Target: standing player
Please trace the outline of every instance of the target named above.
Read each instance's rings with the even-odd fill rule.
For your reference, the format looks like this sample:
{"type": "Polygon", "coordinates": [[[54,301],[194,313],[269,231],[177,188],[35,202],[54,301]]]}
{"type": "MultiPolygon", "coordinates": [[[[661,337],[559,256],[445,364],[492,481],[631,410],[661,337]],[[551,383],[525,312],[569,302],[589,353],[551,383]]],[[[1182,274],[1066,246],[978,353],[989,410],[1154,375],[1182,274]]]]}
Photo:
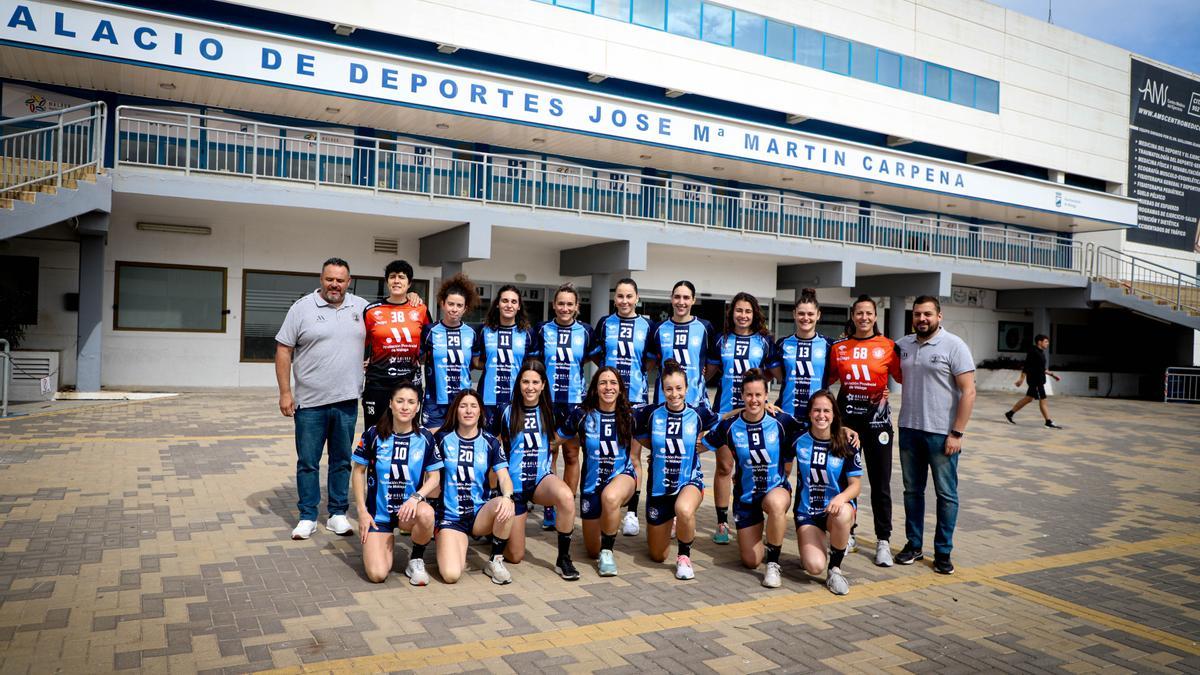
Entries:
{"type": "Polygon", "coordinates": [[[647,349],[647,353],[658,367],[660,372],[655,401],[660,404],[663,399],[662,371],[667,360],[674,360],[685,375],[687,382],[687,405],[709,409],[705,372],[709,357],[713,353],[716,334],[711,324],[704,319],[692,316],[691,310],[696,298],[695,286],[689,281],[681,280],[673,286],[671,300],[673,314],[671,318],[660,322],[653,328],[647,349]]]}
{"type": "Polygon", "coordinates": [[[828,366],[828,358],[832,350],[832,345],[829,339],[817,333],[817,325],[821,315],[815,289],[802,289],[793,309],[793,316],[796,328],[794,334],[778,340],[774,349],[771,371],[775,380],[780,383],[780,396],[775,405],[803,424],[807,424],[808,414],[807,408],[811,395],[825,386],[827,377],[833,372],[828,366]]]}
{"type": "Polygon", "coordinates": [[[861,294],[851,307],[851,320],[854,330],[848,337],[833,344],[831,362],[834,378],[841,383],[838,400],[842,421],[860,435],[871,492],[871,502],[876,540],[875,565],[891,567],[894,561],[889,542],[892,526],[892,506],[890,488],[893,458],[893,431],[890,408],[886,395],[889,375],[900,380],[900,366],[893,341],[879,333],[876,323],[877,310],[875,301],[869,296],[861,294]]]}
{"type": "MultiPolygon", "coordinates": [[[[773,341],[757,299],[749,293],[739,292],[731,301],[726,314],[724,332],[717,340],[708,360],[710,373],[719,369],[720,375],[715,407],[717,414],[723,416],[744,405],[741,392],[743,375],[751,369],[762,369],[773,357],[773,341]]],[[[724,545],[730,542],[728,519],[734,460],[729,448],[720,445],[712,447],[716,450],[716,475],[714,481],[714,501],[717,518],[717,526],[712,537],[714,543],[724,545]]]]}
{"type": "Polygon", "coordinates": [[[501,287],[493,300],[474,346],[473,367],[482,371],[479,385],[485,408],[485,423],[494,431],[498,415],[510,402],[517,379],[516,374],[534,348],[534,333],[525,312],[520,292],[516,286],[509,284],[501,287]]]}
{"type": "Polygon", "coordinates": [[[799,552],[806,572],[815,576],[827,570],[826,587],[836,595],[846,595],[849,591],[849,585],[840,568],[844,558],[857,510],[856,500],[861,491],[862,457],[846,440],[832,393],[822,389],[812,396],[809,407],[809,429],[795,441],[794,448],[797,480],[794,512],[799,552]]]}
{"type": "Polygon", "coordinates": [[[438,323],[427,325],[423,331],[420,351],[425,364],[425,384],[424,427],[434,430],[442,425],[448,405],[458,392],[471,387],[470,372],[472,355],[477,335],[475,330],[462,322],[463,317],[478,305],[479,297],[474,283],[461,272],[442,282],[437,295],[441,317],[438,323]]]}
{"type": "Polygon", "coordinates": [[[702,499],[704,483],[698,453],[705,449],[699,438],[718,421],[708,407],[692,406],[687,403],[689,383],[687,374],[680,365],[671,358],[662,363],[660,379],[664,402],[659,405],[645,408],[639,416],[637,438],[645,446],[650,448],[650,458],[646,473],[648,540],[649,557],[656,562],[665,561],[671,536],[672,520],[676,522],[678,547],[675,577],[682,580],[694,579],[694,570],[690,558],[691,546],[694,540],[696,511],[702,499]]]}
{"type": "MultiPolygon", "coordinates": [[[[629,403],[635,411],[649,403],[649,388],[646,370],[648,339],[653,328],[649,319],[636,313],[636,308],[639,301],[637,284],[632,278],[623,278],[617,282],[612,296],[616,312],[606,316],[597,323],[595,330],[595,342],[591,355],[597,364],[615,369],[627,394],[629,403]]],[[[636,488],[628,504],[628,510],[622,521],[622,533],[627,536],[636,536],[640,530],[637,514],[640,493],[636,488]]],[[[634,447],[631,452],[635,465],[641,469],[641,447],[634,447]]]]}
{"type": "Polygon", "coordinates": [[[590,557],[599,557],[599,576],[617,576],[617,569],[613,554],[621,508],[634,493],[637,481],[631,449],[633,445],[634,417],[618,371],[610,366],[601,366],[594,375],[583,403],[575,409],[558,433],[570,444],[582,450],[581,459],[582,463],[580,507],[585,545],[590,557]]]}
{"type": "Polygon", "coordinates": [[[414,270],[406,260],[394,260],[385,267],[385,277],[389,294],[387,298],[369,305],[364,310],[363,318],[366,331],[366,345],[367,359],[365,385],[362,398],[364,429],[373,428],[388,407],[391,393],[400,382],[407,381],[422,386],[419,350],[423,328],[432,321],[427,308],[416,293],[409,293],[414,270]]]}
{"type": "Polygon", "coordinates": [[[1054,423],[1050,417],[1045,386],[1047,376],[1053,377],[1057,381],[1061,381],[1060,377],[1048,369],[1047,351],[1050,343],[1049,337],[1040,333],[1034,337],[1034,347],[1028,351],[1023,369],[1015,385],[1019,388],[1024,382],[1028,382],[1027,392],[1005,415],[1008,422],[1015,424],[1014,415],[1032,401],[1037,400],[1046,428],[1061,429],[1062,427],[1054,423]]]}
{"type": "Polygon", "coordinates": [[[787,514],[791,499],[789,476],[793,455],[792,442],[801,432],[801,425],[785,412],[767,413],[767,381],[761,370],[754,368],[745,372],[741,389],[745,407],[741,413],[724,419],[704,437],[704,444],[715,451],[729,454],[736,466],[733,483],[735,517],[741,561],[748,569],[756,569],[766,559],[767,567],[761,585],[777,589],[781,584],[780,554],[787,528],[787,514]],[[766,523],[764,548],[764,513],[766,523]]]}

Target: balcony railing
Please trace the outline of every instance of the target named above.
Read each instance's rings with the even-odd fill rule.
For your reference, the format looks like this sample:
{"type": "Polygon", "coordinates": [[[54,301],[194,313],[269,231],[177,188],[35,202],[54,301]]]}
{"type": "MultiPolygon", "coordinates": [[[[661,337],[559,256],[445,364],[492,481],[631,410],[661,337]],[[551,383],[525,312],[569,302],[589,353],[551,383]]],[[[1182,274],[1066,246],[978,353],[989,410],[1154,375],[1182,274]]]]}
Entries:
{"type": "Polygon", "coordinates": [[[827,241],[857,246],[1019,266],[1084,273],[1084,248],[1063,235],[945,220],[935,216],[912,216],[854,204],[822,201],[782,191],[731,189],[699,181],[647,176],[632,170],[592,167],[522,156],[471,152],[446,147],[183,112],[124,106],[117,109],[117,163],[182,171],[365,189],[378,193],[399,193],[613,217],[625,220],[659,222],[755,236],[827,241]]]}

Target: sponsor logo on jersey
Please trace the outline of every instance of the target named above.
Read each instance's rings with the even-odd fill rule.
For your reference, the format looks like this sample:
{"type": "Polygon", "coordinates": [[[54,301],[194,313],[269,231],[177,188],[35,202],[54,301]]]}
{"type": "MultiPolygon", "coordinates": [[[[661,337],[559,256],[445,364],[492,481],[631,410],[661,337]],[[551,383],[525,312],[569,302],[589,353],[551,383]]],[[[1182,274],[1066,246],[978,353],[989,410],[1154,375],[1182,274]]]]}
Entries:
{"type": "Polygon", "coordinates": [[[872,357],[878,359],[883,358],[886,352],[882,347],[877,347],[872,350],[872,357]]]}
{"type": "Polygon", "coordinates": [[[419,311],[414,310],[409,311],[409,319],[412,321],[418,321],[420,317],[419,311]]]}
{"type": "Polygon", "coordinates": [[[888,431],[884,431],[879,434],[878,440],[880,444],[887,444],[890,439],[890,435],[888,431]]]}

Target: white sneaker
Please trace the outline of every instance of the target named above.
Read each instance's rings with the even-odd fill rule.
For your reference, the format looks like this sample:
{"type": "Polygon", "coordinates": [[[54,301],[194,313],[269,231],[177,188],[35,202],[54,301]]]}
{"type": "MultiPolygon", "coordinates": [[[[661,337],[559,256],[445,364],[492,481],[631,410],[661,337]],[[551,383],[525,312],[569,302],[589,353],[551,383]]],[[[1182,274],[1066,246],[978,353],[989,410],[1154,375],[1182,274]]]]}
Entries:
{"type": "Polygon", "coordinates": [[[886,540],[877,541],[874,564],[883,567],[889,567],[893,566],[893,556],[891,551],[889,542],[886,540]]]}
{"type": "Polygon", "coordinates": [[[503,555],[497,555],[485,564],[484,573],[490,577],[493,583],[500,585],[511,583],[512,578],[504,563],[503,555]]]}
{"type": "Polygon", "coordinates": [[[774,562],[768,562],[762,582],[762,586],[769,588],[779,588],[781,585],[781,569],[779,564],[774,562]]]}
{"type": "Polygon", "coordinates": [[[622,525],[621,530],[623,535],[628,536],[635,536],[639,534],[640,530],[640,526],[637,514],[631,511],[626,513],[622,520],[622,525]]]}
{"type": "Polygon", "coordinates": [[[424,561],[418,558],[410,560],[405,570],[405,574],[409,579],[412,586],[425,586],[429,584],[430,579],[426,571],[424,561]]]}
{"type": "Polygon", "coordinates": [[[312,520],[301,520],[293,530],[291,535],[293,540],[307,540],[317,531],[317,523],[312,520]]]}
{"type": "Polygon", "coordinates": [[[831,592],[837,595],[846,595],[849,591],[849,583],[838,567],[833,567],[828,570],[826,585],[831,592]]]}
{"type": "Polygon", "coordinates": [[[677,579],[684,580],[690,580],[695,578],[694,570],[691,562],[688,556],[681,555],[677,557],[677,565],[675,575],[677,579]]]}
{"type": "Polygon", "coordinates": [[[858,551],[857,543],[855,536],[851,534],[848,539],[848,543],[846,549],[846,553],[854,553],[858,551]]]}
{"type": "Polygon", "coordinates": [[[345,536],[353,534],[353,530],[350,522],[345,515],[339,514],[328,518],[325,526],[327,530],[341,536],[345,536]]]}

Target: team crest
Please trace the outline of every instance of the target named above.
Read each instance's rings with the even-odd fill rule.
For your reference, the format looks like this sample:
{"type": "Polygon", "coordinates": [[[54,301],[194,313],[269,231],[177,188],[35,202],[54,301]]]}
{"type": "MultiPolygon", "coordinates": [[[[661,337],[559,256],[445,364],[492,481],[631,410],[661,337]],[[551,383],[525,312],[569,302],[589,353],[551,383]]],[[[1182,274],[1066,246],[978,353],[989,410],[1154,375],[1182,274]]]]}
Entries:
{"type": "Polygon", "coordinates": [[[885,445],[889,442],[890,438],[890,434],[886,431],[881,431],[878,438],[880,444],[885,445]]]}
{"type": "Polygon", "coordinates": [[[414,310],[409,311],[409,319],[412,321],[418,321],[420,317],[419,311],[414,310]]]}
{"type": "Polygon", "coordinates": [[[659,516],[659,512],[657,508],[653,508],[648,509],[647,516],[648,514],[649,519],[657,520],[659,516]]]}
{"type": "Polygon", "coordinates": [[[877,347],[872,350],[872,357],[877,359],[883,358],[886,352],[882,347],[877,347]]]}
{"type": "Polygon", "coordinates": [[[590,502],[586,499],[582,501],[581,507],[582,513],[586,514],[590,512],[590,502]]]}

